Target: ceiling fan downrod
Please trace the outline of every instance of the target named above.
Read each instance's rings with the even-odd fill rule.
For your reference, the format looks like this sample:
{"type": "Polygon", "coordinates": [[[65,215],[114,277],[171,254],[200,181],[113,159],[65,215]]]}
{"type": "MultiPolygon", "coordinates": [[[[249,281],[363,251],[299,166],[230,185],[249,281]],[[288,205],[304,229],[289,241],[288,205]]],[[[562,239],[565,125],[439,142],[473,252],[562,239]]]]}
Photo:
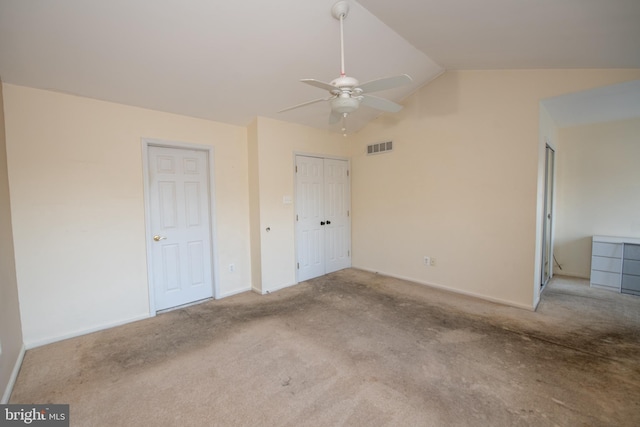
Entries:
{"type": "Polygon", "coordinates": [[[344,42],[343,21],[347,17],[349,10],[349,6],[347,1],[338,1],[333,5],[332,10],[332,16],[340,21],[340,33],[341,55],[341,76],[345,76],[344,46],[344,42]]]}

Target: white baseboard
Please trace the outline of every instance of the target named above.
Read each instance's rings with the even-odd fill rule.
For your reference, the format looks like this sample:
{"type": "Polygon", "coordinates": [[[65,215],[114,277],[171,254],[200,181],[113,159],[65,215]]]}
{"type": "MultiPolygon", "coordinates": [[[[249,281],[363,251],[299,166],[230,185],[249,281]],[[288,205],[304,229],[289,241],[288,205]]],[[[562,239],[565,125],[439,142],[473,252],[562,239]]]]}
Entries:
{"type": "Polygon", "coordinates": [[[261,295],[264,295],[278,291],[289,287],[297,285],[299,283],[290,283],[292,284],[284,285],[279,287],[268,289],[262,289],[262,290],[255,288],[257,287],[252,287],[251,290],[252,291],[261,295]]]}
{"type": "Polygon", "coordinates": [[[575,272],[565,271],[556,271],[558,272],[554,272],[554,276],[565,276],[569,277],[585,279],[590,280],[590,276],[586,276],[583,274],[575,272]]]}
{"type": "Polygon", "coordinates": [[[67,339],[73,338],[84,335],[119,326],[152,317],[154,317],[148,313],[132,317],[124,320],[108,323],[85,329],[74,331],[69,333],[43,339],[30,341],[25,341],[25,345],[27,350],[42,346],[67,339]]]}
{"type": "Polygon", "coordinates": [[[14,387],[18,375],[26,352],[26,348],[24,344],[23,344],[20,351],[17,359],[14,366],[12,373],[1,400],[0,399],[0,404],[4,404],[8,403],[14,387]]]}
{"type": "Polygon", "coordinates": [[[220,299],[228,297],[235,295],[253,290],[255,291],[256,290],[250,287],[246,287],[238,290],[236,290],[229,292],[224,293],[217,297],[216,298],[216,299],[220,299]]]}
{"type": "Polygon", "coordinates": [[[353,267],[361,270],[379,274],[399,279],[442,290],[454,293],[472,297],[500,304],[523,309],[530,311],[534,311],[534,307],[524,304],[492,297],[472,292],[449,287],[447,286],[424,281],[413,278],[386,272],[359,267],[353,267]]]}
{"type": "Polygon", "coordinates": [[[284,285],[274,288],[268,289],[264,289],[262,292],[263,295],[275,292],[289,287],[297,285],[299,283],[292,283],[290,284],[284,285]]]}

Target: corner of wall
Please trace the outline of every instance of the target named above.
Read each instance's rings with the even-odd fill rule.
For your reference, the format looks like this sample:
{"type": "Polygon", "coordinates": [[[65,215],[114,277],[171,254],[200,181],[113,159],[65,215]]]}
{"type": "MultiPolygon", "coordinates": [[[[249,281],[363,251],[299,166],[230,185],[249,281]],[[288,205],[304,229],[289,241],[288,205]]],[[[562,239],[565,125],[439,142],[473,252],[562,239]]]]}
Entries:
{"type": "Polygon", "coordinates": [[[262,278],[261,245],[260,222],[260,201],[259,178],[258,126],[258,116],[247,126],[248,158],[248,182],[249,202],[250,232],[251,284],[251,289],[259,293],[262,291],[262,278]]]}
{"type": "Polygon", "coordinates": [[[4,111],[4,97],[2,87],[2,82],[0,79],[0,250],[4,254],[0,260],[0,308],[0,390],[3,390],[2,403],[8,401],[24,355],[24,346],[18,294],[18,289],[13,238],[13,228],[11,218],[11,208],[8,177],[8,166],[4,111]]]}
{"type": "Polygon", "coordinates": [[[4,404],[8,403],[14,388],[19,372],[21,368],[25,353],[26,353],[26,349],[25,345],[22,345],[16,359],[12,370],[3,394],[0,400],[0,404],[4,404]]]}
{"type": "Polygon", "coordinates": [[[539,102],[539,124],[538,147],[537,184],[536,209],[535,236],[534,276],[533,295],[533,307],[536,307],[540,299],[540,292],[542,277],[542,238],[544,223],[544,207],[545,185],[545,154],[547,145],[554,147],[557,139],[557,128],[552,118],[543,104],[544,100],[539,102]]]}

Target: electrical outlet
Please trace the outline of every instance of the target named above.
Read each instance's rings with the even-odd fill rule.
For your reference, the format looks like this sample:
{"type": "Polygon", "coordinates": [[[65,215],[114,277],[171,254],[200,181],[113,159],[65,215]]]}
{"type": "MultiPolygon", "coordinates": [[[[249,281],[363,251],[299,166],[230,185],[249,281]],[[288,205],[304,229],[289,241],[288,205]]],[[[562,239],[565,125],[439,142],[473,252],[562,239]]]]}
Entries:
{"type": "Polygon", "coordinates": [[[426,266],[430,266],[431,264],[431,258],[427,256],[425,256],[424,259],[424,263],[426,266]]]}
{"type": "Polygon", "coordinates": [[[233,273],[235,270],[235,265],[233,264],[229,264],[229,272],[233,273]]]}
{"type": "Polygon", "coordinates": [[[436,266],[436,258],[432,257],[430,259],[430,266],[436,266]]]}

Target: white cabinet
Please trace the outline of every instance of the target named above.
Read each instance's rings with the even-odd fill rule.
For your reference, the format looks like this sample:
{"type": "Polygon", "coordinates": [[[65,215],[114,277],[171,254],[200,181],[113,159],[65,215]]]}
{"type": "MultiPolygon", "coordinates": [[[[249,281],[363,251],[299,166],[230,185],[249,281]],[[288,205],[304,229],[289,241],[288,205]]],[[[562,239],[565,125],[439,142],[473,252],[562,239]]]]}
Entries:
{"type": "Polygon", "coordinates": [[[640,295],[640,244],[635,244],[625,243],[624,248],[623,264],[622,275],[621,292],[637,295],[640,295]]]}
{"type": "Polygon", "coordinates": [[[593,236],[590,286],[616,291],[640,295],[640,238],[613,237],[609,236],[593,236]]]}
{"type": "Polygon", "coordinates": [[[610,289],[620,292],[621,285],[623,243],[616,243],[602,240],[601,236],[594,236],[592,246],[591,279],[591,286],[610,289]]]}

